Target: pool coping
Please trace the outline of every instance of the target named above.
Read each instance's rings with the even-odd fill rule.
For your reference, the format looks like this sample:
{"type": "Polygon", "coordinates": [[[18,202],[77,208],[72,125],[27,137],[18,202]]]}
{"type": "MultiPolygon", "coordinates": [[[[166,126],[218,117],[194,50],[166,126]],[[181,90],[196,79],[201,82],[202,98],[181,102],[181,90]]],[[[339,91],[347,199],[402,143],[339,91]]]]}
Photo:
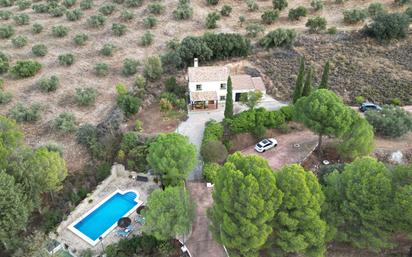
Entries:
{"type": "Polygon", "coordinates": [[[84,214],[82,215],[69,225],[68,228],[69,230],[92,246],[95,246],[98,242],[102,241],[98,238],[103,238],[113,231],[116,226],[117,228],[117,221],[95,240],[91,239],[76,228],[74,226],[98,208],[116,194],[119,193],[123,195],[129,192],[133,192],[136,193],[136,198],[133,200],[137,202],[137,204],[124,215],[121,217],[127,217],[135,211],[143,202],[138,200],[140,195],[137,191],[132,189],[128,190],[122,190],[118,189],[113,192],[103,199],[96,205],[84,214]]]}

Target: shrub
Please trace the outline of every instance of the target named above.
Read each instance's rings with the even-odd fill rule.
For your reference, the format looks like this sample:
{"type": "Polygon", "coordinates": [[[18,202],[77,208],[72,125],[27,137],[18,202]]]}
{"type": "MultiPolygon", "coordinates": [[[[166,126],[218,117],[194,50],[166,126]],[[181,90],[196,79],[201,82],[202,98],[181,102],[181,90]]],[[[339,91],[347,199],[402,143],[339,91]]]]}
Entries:
{"type": "Polygon", "coordinates": [[[86,44],[86,42],[88,39],[88,38],[87,34],[83,33],[79,33],[81,34],[76,34],[74,38],[73,37],[73,42],[77,45],[81,45],[81,46],[86,44]]]}
{"type": "Polygon", "coordinates": [[[115,9],[115,5],[113,4],[107,4],[103,5],[98,9],[100,13],[101,13],[106,16],[107,16],[111,15],[114,11],[115,9]]]}
{"type": "Polygon", "coordinates": [[[190,19],[193,15],[193,9],[188,2],[188,1],[183,0],[179,0],[179,3],[176,9],[176,10],[173,11],[173,16],[178,20],[185,20],[190,19]]]}
{"type": "Polygon", "coordinates": [[[32,25],[32,29],[31,31],[36,34],[38,34],[42,32],[43,30],[43,26],[41,24],[35,23],[32,25]]]}
{"type": "Polygon", "coordinates": [[[5,26],[0,26],[0,37],[1,39],[5,39],[10,38],[13,34],[14,36],[14,28],[10,25],[3,25],[5,26]]]}
{"type": "Polygon", "coordinates": [[[60,17],[64,15],[66,11],[65,7],[56,5],[54,6],[49,6],[48,10],[49,14],[53,17],[60,17]]]}
{"type": "Polygon", "coordinates": [[[203,134],[202,145],[206,144],[207,142],[214,141],[221,141],[223,136],[224,130],[223,125],[220,123],[213,120],[211,120],[207,122],[206,121],[204,133],[203,134]]]}
{"type": "Polygon", "coordinates": [[[17,78],[25,78],[33,76],[42,68],[41,64],[36,61],[32,60],[18,60],[16,64],[12,67],[10,71],[13,76],[17,78]]]}
{"type": "Polygon", "coordinates": [[[60,65],[69,66],[73,64],[74,62],[74,55],[69,53],[67,54],[63,54],[58,56],[58,60],[60,65]]]}
{"type": "Polygon", "coordinates": [[[277,47],[288,47],[292,45],[297,35],[296,31],[293,29],[285,29],[279,28],[275,30],[270,32],[263,37],[259,42],[260,45],[266,48],[277,47]]]}
{"type": "Polygon", "coordinates": [[[355,24],[366,19],[368,15],[367,11],[363,10],[355,9],[351,9],[353,10],[344,10],[343,13],[344,18],[344,22],[350,24],[355,24]]]}
{"type": "Polygon", "coordinates": [[[405,15],[407,15],[412,23],[412,7],[408,7],[405,11],[405,15]]]}
{"type": "Polygon", "coordinates": [[[322,10],[324,6],[324,4],[323,0],[312,0],[310,5],[311,5],[312,8],[316,11],[322,10]]]}
{"type": "Polygon", "coordinates": [[[329,27],[327,30],[327,33],[330,34],[336,34],[337,32],[337,28],[335,26],[331,26],[333,27],[329,27]]]}
{"type": "Polygon", "coordinates": [[[113,23],[112,26],[112,30],[114,34],[114,35],[119,36],[121,36],[125,34],[127,30],[127,29],[126,25],[118,23],[113,23]]]}
{"type": "Polygon", "coordinates": [[[391,99],[391,104],[396,106],[400,106],[401,104],[401,99],[399,98],[395,98],[391,99]]]}
{"type": "Polygon", "coordinates": [[[286,122],[293,120],[294,112],[294,106],[292,105],[286,105],[288,106],[284,106],[279,109],[279,110],[283,115],[286,122]]]}
{"type": "Polygon", "coordinates": [[[80,3],[80,8],[83,10],[91,9],[93,5],[93,4],[92,0],[82,0],[80,3]]]}
{"type": "Polygon", "coordinates": [[[46,45],[42,44],[37,44],[32,47],[32,52],[35,56],[39,56],[40,57],[44,56],[48,53],[48,49],[47,49],[46,45]]]}
{"type": "Polygon", "coordinates": [[[355,100],[355,103],[359,105],[365,102],[365,98],[362,96],[356,96],[354,100],[355,100]]]}
{"type": "Polygon", "coordinates": [[[133,75],[137,73],[137,66],[141,65],[140,64],[140,62],[134,59],[126,58],[123,62],[123,66],[122,71],[123,75],[128,76],[133,75]]]}
{"type": "Polygon", "coordinates": [[[226,148],[221,141],[214,140],[206,143],[202,145],[201,152],[202,157],[205,162],[210,162],[221,163],[221,164],[226,160],[228,153],[227,149],[226,148]]]}
{"type": "Polygon", "coordinates": [[[264,32],[264,27],[260,24],[256,23],[252,23],[246,26],[247,35],[254,38],[255,37],[260,33],[264,32]]]}
{"type": "Polygon", "coordinates": [[[93,15],[88,18],[87,22],[90,27],[95,28],[99,28],[103,26],[106,20],[106,18],[101,14],[96,14],[98,15],[93,15]]]}
{"type": "Polygon", "coordinates": [[[52,29],[52,35],[55,37],[60,37],[58,38],[64,37],[68,34],[69,28],[66,27],[61,25],[56,25],[58,26],[53,26],[52,29]]]}
{"type": "Polygon", "coordinates": [[[108,65],[106,63],[98,62],[100,63],[96,63],[95,67],[94,67],[96,75],[101,76],[107,76],[109,71],[108,69],[108,65]]]}
{"type": "Polygon", "coordinates": [[[326,29],[327,22],[325,18],[324,17],[316,16],[317,17],[309,18],[305,25],[307,27],[308,27],[310,32],[312,33],[316,33],[326,29]]]}
{"type": "Polygon", "coordinates": [[[217,5],[219,1],[220,0],[208,0],[206,1],[208,5],[217,5]]]}
{"type": "Polygon", "coordinates": [[[211,12],[213,13],[209,13],[206,18],[206,21],[205,25],[207,29],[213,29],[217,27],[217,22],[220,18],[220,17],[219,13],[215,12],[211,12]]]}
{"type": "Polygon", "coordinates": [[[49,78],[44,77],[37,81],[36,84],[36,85],[41,91],[46,92],[51,92],[56,90],[59,85],[59,80],[57,76],[53,75],[49,78]]]}
{"type": "Polygon", "coordinates": [[[12,39],[12,43],[15,48],[21,48],[25,46],[26,44],[27,46],[27,37],[19,35],[20,36],[17,36],[13,38],[12,39]]]}
{"type": "Polygon", "coordinates": [[[383,4],[376,2],[375,3],[371,3],[368,7],[368,14],[372,17],[374,17],[380,13],[386,12],[383,4]]]}
{"type": "Polygon", "coordinates": [[[138,75],[135,80],[134,83],[134,87],[138,89],[145,89],[146,85],[146,81],[145,77],[141,76],[143,75],[138,75]]]}
{"type": "Polygon", "coordinates": [[[144,26],[147,28],[153,28],[157,23],[157,19],[152,15],[150,15],[144,19],[143,22],[144,26]]]}
{"type": "Polygon", "coordinates": [[[140,7],[142,5],[143,1],[144,0],[125,0],[125,3],[126,7],[140,7]]]}
{"type": "Polygon", "coordinates": [[[13,16],[13,19],[17,25],[28,25],[30,19],[28,15],[24,13],[20,13],[22,14],[17,14],[13,16]]]}
{"type": "Polygon", "coordinates": [[[369,25],[365,26],[364,31],[368,36],[376,38],[379,41],[388,41],[394,39],[398,39],[406,37],[408,31],[409,25],[409,18],[407,15],[399,13],[379,13],[377,16],[373,17],[373,22],[369,25]]]}
{"type": "Polygon", "coordinates": [[[6,92],[2,90],[0,90],[0,105],[2,104],[6,104],[10,102],[12,98],[12,94],[8,92],[6,92]]]}
{"type": "Polygon", "coordinates": [[[156,80],[160,79],[161,76],[163,72],[162,63],[160,58],[158,57],[160,56],[151,56],[145,61],[144,68],[144,74],[146,78],[153,81],[156,80]]]}
{"type": "Polygon", "coordinates": [[[276,9],[281,10],[285,9],[288,5],[288,4],[287,0],[272,0],[273,8],[276,9]]]}
{"type": "Polygon", "coordinates": [[[139,44],[142,46],[147,46],[152,44],[154,39],[153,40],[154,36],[150,31],[146,31],[140,39],[139,44]]]}
{"type": "Polygon", "coordinates": [[[24,10],[30,7],[31,5],[31,1],[25,0],[18,0],[16,3],[17,7],[18,5],[19,10],[24,10]]]}
{"type": "Polygon", "coordinates": [[[37,13],[47,13],[49,10],[49,6],[45,4],[40,3],[38,4],[33,4],[32,7],[33,11],[37,13]]]}
{"type": "Polygon", "coordinates": [[[261,16],[262,20],[264,24],[272,24],[278,19],[279,15],[279,11],[277,10],[266,10],[261,16]]]}
{"type": "Polygon", "coordinates": [[[9,7],[13,5],[14,4],[14,0],[0,0],[0,6],[3,7],[9,7]]]}
{"type": "Polygon", "coordinates": [[[76,4],[76,0],[63,0],[62,3],[65,7],[69,8],[75,5],[76,4]]]}
{"type": "Polygon", "coordinates": [[[137,98],[129,94],[122,94],[118,96],[117,101],[118,106],[122,109],[126,116],[128,117],[134,114],[139,110],[140,104],[140,100],[137,98]]]}
{"type": "Polygon", "coordinates": [[[247,3],[248,10],[254,12],[252,11],[256,11],[260,8],[259,7],[256,1],[254,0],[246,0],[246,5],[247,3]]]}
{"type": "MultiPolygon", "coordinates": [[[[4,53],[0,52],[0,74],[6,73],[9,69],[9,59],[4,53]]],[[[3,83],[1,83],[3,86],[4,81],[3,83]]],[[[2,86],[0,87],[1,89],[2,87],[2,86]]],[[[1,81],[3,81],[2,79],[1,81]]]]}
{"type": "MultiPolygon", "coordinates": [[[[4,79],[0,78],[0,90],[3,90],[4,88],[4,79]]],[[[0,54],[1,54],[1,53],[0,52],[0,54]]]]}
{"type": "Polygon", "coordinates": [[[7,10],[0,10],[0,19],[3,20],[9,20],[12,15],[12,12],[7,10]]]}
{"type": "Polygon", "coordinates": [[[232,11],[232,7],[228,5],[224,5],[221,9],[220,14],[223,16],[230,16],[230,14],[232,11]]]}
{"type": "Polygon", "coordinates": [[[399,107],[395,106],[383,106],[382,111],[368,111],[364,114],[367,120],[373,127],[376,134],[386,137],[395,138],[399,137],[403,135],[412,130],[412,116],[407,112],[399,107]]]}
{"type": "Polygon", "coordinates": [[[165,113],[171,111],[173,108],[172,103],[166,98],[161,98],[159,103],[160,111],[165,113]]]}
{"type": "Polygon", "coordinates": [[[301,16],[302,17],[306,17],[307,15],[307,9],[305,7],[301,6],[298,7],[293,9],[291,9],[289,10],[288,17],[290,20],[299,20],[301,16]]]}
{"type": "Polygon", "coordinates": [[[75,131],[76,127],[76,121],[75,116],[71,113],[67,112],[63,112],[57,117],[53,120],[52,125],[53,128],[60,131],[65,133],[69,133],[75,131]]]}
{"type": "Polygon", "coordinates": [[[87,147],[90,148],[97,143],[97,129],[95,126],[86,123],[86,124],[81,125],[76,132],[76,135],[75,133],[77,143],[78,143],[87,147]]]}
{"type": "Polygon", "coordinates": [[[72,10],[68,10],[66,13],[66,18],[70,21],[76,21],[80,19],[83,15],[82,11],[79,9],[76,9],[72,10]]]}
{"type": "Polygon", "coordinates": [[[411,0],[394,0],[394,3],[401,6],[403,5],[411,2],[411,0]]]}
{"type": "Polygon", "coordinates": [[[105,56],[112,56],[113,52],[113,51],[115,48],[115,46],[114,45],[110,43],[105,43],[107,44],[104,44],[100,51],[100,55],[101,54],[105,56]]]}
{"type": "Polygon", "coordinates": [[[9,113],[9,117],[10,117],[18,122],[32,122],[36,121],[40,118],[41,110],[41,106],[38,104],[33,104],[29,106],[24,105],[21,103],[17,103],[14,107],[10,109],[9,113]]]}
{"type": "Polygon", "coordinates": [[[96,89],[90,87],[87,87],[83,88],[76,88],[75,97],[75,101],[78,105],[83,106],[88,106],[92,104],[94,104],[95,101],[97,96],[97,92],[96,89]]]}
{"type": "Polygon", "coordinates": [[[148,5],[148,9],[149,13],[158,15],[163,13],[165,10],[165,6],[159,3],[155,2],[156,3],[152,3],[148,5]]]}
{"type": "Polygon", "coordinates": [[[133,12],[127,10],[123,10],[121,14],[121,20],[125,22],[128,21],[132,20],[134,17],[134,16],[133,12]]]}

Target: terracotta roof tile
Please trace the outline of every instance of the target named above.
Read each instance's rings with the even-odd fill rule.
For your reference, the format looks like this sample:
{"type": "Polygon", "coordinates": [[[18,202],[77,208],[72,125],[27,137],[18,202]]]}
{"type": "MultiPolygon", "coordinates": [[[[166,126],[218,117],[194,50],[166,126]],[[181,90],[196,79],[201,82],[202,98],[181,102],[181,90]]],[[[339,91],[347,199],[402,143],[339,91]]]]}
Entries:
{"type": "Polygon", "coordinates": [[[229,68],[224,66],[204,66],[202,67],[190,67],[188,68],[188,72],[189,82],[199,82],[218,81],[227,81],[229,74],[229,68]]]}

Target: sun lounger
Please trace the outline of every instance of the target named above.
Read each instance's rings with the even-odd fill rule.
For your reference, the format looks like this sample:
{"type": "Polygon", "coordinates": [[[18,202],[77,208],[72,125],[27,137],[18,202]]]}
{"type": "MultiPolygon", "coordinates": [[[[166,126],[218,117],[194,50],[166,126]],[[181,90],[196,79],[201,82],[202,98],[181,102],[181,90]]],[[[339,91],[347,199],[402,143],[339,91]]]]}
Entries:
{"type": "Polygon", "coordinates": [[[131,232],[127,232],[123,230],[117,230],[116,233],[117,236],[122,237],[127,237],[130,233],[131,232]]]}
{"type": "Polygon", "coordinates": [[[145,221],[144,217],[143,217],[139,215],[137,215],[134,220],[136,220],[134,221],[140,224],[144,224],[145,221]]]}

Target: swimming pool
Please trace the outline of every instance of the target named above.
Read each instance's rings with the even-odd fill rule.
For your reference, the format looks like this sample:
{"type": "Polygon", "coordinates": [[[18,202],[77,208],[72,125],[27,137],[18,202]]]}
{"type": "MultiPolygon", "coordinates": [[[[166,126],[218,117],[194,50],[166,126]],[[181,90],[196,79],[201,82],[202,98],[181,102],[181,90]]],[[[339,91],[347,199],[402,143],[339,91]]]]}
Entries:
{"type": "Polygon", "coordinates": [[[135,211],[139,204],[136,200],[138,196],[137,192],[129,191],[123,192],[119,190],[116,190],[104,200],[70,225],[69,229],[77,235],[93,246],[96,245],[100,238],[105,236],[117,226],[117,221],[121,218],[129,215],[134,211],[135,211]]]}

